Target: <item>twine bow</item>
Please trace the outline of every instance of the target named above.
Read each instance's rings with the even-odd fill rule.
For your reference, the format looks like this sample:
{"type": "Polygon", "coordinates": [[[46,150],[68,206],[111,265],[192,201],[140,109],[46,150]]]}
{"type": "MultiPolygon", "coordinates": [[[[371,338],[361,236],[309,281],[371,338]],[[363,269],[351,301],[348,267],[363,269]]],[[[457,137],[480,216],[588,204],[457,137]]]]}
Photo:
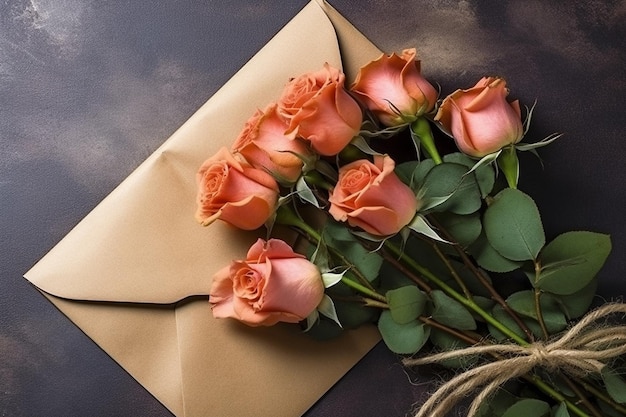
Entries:
{"type": "Polygon", "coordinates": [[[537,366],[549,370],[558,370],[572,376],[584,376],[590,373],[598,374],[605,365],[605,361],[626,354],[626,324],[597,324],[596,321],[617,313],[626,314],[626,305],[617,303],[605,305],[588,313],[574,326],[557,339],[546,343],[538,342],[525,346],[505,344],[475,346],[431,355],[423,358],[408,358],[403,361],[405,366],[413,366],[436,363],[445,360],[483,354],[493,354],[504,358],[472,368],[456,376],[441,386],[422,406],[414,417],[441,417],[459,401],[478,388],[483,387],[472,402],[467,417],[474,416],[482,403],[507,381],[523,376],[537,366]]]}

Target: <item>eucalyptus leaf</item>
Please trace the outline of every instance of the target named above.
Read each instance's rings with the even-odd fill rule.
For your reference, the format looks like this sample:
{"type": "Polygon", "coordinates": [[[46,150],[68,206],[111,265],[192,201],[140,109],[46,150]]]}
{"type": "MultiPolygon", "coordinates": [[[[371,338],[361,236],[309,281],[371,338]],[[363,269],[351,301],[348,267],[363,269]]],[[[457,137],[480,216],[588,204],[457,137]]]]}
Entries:
{"type": "MultiPolygon", "coordinates": [[[[567,319],[554,298],[540,295],[540,303],[542,319],[549,333],[553,334],[567,328],[567,319]]],[[[513,310],[522,315],[533,319],[539,322],[536,306],[536,301],[534,291],[528,290],[523,290],[511,294],[505,301],[513,310]]]]}
{"type": "Polygon", "coordinates": [[[477,327],[475,319],[469,311],[459,302],[455,300],[440,290],[433,290],[430,295],[434,305],[434,309],[431,316],[433,320],[453,328],[461,330],[475,330],[477,327]]]}
{"type": "Polygon", "coordinates": [[[621,404],[626,404],[626,381],[614,370],[607,366],[604,366],[601,370],[601,376],[604,383],[607,391],[611,398],[615,401],[621,404]]]}
{"type": "Polygon", "coordinates": [[[474,176],[470,175],[466,175],[468,170],[466,166],[460,164],[444,162],[432,168],[426,176],[419,192],[426,201],[449,196],[442,204],[430,210],[437,211],[448,211],[459,214],[468,214],[473,213],[480,209],[482,202],[482,198],[480,190],[474,176]]]}
{"type": "Polygon", "coordinates": [[[400,324],[405,324],[415,320],[422,314],[428,300],[427,296],[423,293],[414,285],[410,285],[391,290],[386,293],[387,302],[393,320],[400,324]]]}
{"type": "MultiPolygon", "coordinates": [[[[433,328],[430,335],[430,340],[433,345],[439,348],[443,351],[449,351],[463,348],[468,346],[468,344],[464,342],[444,331],[433,328]]],[[[476,363],[478,359],[478,355],[471,355],[458,358],[447,359],[438,363],[445,367],[455,369],[459,368],[466,369],[476,363]]]]}
{"type": "Polygon", "coordinates": [[[456,152],[454,153],[446,154],[443,158],[444,162],[454,162],[466,166],[471,170],[465,175],[475,175],[482,197],[485,198],[493,189],[495,182],[495,169],[488,163],[493,161],[487,161],[487,163],[481,163],[479,166],[476,161],[463,153],[456,152]]]}
{"type": "Polygon", "coordinates": [[[533,285],[537,288],[552,293],[562,295],[572,294],[582,289],[591,282],[603,265],[611,251],[611,241],[609,235],[584,231],[572,231],[558,236],[544,247],[539,257],[540,270],[534,279],[533,285]]]}
{"type": "Polygon", "coordinates": [[[482,229],[482,225],[479,213],[474,213],[467,215],[461,215],[448,212],[436,214],[437,220],[441,223],[442,227],[451,235],[458,244],[465,248],[471,244],[480,236],[482,229]]]}
{"type": "Polygon", "coordinates": [[[323,236],[325,242],[339,252],[361,272],[370,282],[376,279],[378,276],[380,268],[383,262],[383,258],[376,253],[368,251],[346,227],[336,222],[329,221],[324,229],[323,236]]]}
{"type": "Polygon", "coordinates": [[[544,401],[532,398],[525,398],[520,400],[506,410],[502,416],[503,417],[546,417],[550,415],[550,405],[544,401]]]}
{"type": "Polygon", "coordinates": [[[399,354],[412,354],[418,352],[425,344],[428,340],[430,332],[430,327],[416,320],[405,324],[399,324],[394,321],[389,311],[387,310],[382,312],[378,321],[378,328],[383,340],[388,348],[393,352],[399,354]]]}
{"type": "Polygon", "coordinates": [[[412,161],[406,162],[396,165],[395,172],[402,181],[414,190],[419,189],[428,173],[435,165],[434,161],[431,159],[427,159],[420,161],[412,161]]]}
{"type": "Polygon", "coordinates": [[[596,292],[598,285],[598,280],[596,276],[589,284],[573,294],[565,295],[557,295],[548,293],[544,293],[544,297],[553,297],[555,301],[559,306],[569,320],[578,318],[584,315],[589,309],[592,304],[593,300],[596,296],[596,292]]]}
{"type": "MultiPolygon", "coordinates": [[[[522,338],[526,337],[524,332],[519,326],[499,304],[495,304],[491,311],[492,316],[511,331],[517,335],[522,338]]],[[[501,342],[509,338],[499,330],[490,324],[488,324],[489,333],[497,340],[501,342]]],[[[541,330],[535,325],[533,330],[533,326],[526,323],[530,327],[534,334],[539,334],[541,330]]]]}
{"type": "Polygon", "coordinates": [[[562,402],[558,406],[555,410],[553,416],[554,417],[570,417],[570,415],[566,404],[562,402]]]}
{"type": "Polygon", "coordinates": [[[485,234],[483,232],[468,248],[468,252],[473,256],[479,266],[484,269],[492,272],[503,273],[512,271],[518,269],[522,264],[521,262],[517,262],[506,258],[496,251],[489,242],[485,234]]]}
{"type": "Polygon", "coordinates": [[[334,304],[337,315],[342,325],[342,329],[354,329],[366,323],[376,323],[377,320],[380,313],[380,309],[374,308],[365,308],[362,303],[351,301],[343,301],[338,299],[334,299],[334,304]]]}
{"type": "Polygon", "coordinates": [[[516,189],[506,188],[496,195],[484,214],[483,226],[488,241],[499,254],[508,259],[515,261],[535,260],[545,243],[545,235],[539,212],[533,200],[527,195],[516,189]]]}

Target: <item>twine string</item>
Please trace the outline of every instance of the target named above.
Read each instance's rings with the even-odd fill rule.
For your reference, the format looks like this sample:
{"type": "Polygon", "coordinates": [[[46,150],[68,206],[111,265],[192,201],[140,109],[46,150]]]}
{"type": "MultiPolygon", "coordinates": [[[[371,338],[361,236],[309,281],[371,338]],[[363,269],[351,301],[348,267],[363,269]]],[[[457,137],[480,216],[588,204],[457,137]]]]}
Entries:
{"type": "Polygon", "coordinates": [[[601,319],[606,319],[615,314],[626,316],[626,304],[614,303],[605,305],[588,313],[575,325],[559,337],[549,342],[536,342],[526,346],[507,344],[477,345],[455,350],[434,354],[421,358],[408,358],[403,361],[405,366],[416,366],[441,362],[446,360],[488,354],[503,358],[474,367],[457,375],[439,387],[436,391],[420,408],[415,417],[443,417],[458,402],[469,394],[480,389],[470,406],[468,417],[474,416],[484,401],[506,382],[520,377],[539,367],[553,371],[558,370],[571,376],[580,377],[593,373],[598,374],[608,361],[626,353],[626,326],[621,324],[595,323],[601,319]]]}

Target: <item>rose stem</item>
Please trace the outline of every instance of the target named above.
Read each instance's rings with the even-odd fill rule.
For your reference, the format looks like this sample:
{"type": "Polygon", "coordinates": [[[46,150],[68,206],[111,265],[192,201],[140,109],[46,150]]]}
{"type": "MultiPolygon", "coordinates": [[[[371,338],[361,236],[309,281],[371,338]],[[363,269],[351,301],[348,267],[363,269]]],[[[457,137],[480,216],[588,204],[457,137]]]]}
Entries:
{"type": "Polygon", "coordinates": [[[596,417],[602,417],[602,414],[591,404],[586,396],[582,393],[577,385],[565,374],[561,373],[561,376],[564,381],[580,400],[581,402],[589,411],[592,414],[596,417]]]}
{"type": "MultiPolygon", "coordinates": [[[[520,337],[485,311],[473,301],[465,297],[450,287],[429,271],[404,254],[398,247],[386,240],[385,244],[393,253],[407,263],[409,267],[436,284],[449,295],[485,319],[490,324],[497,328],[501,332],[516,342],[521,346],[527,347],[531,344],[520,337]]],[[[532,383],[549,396],[558,401],[565,402],[568,408],[573,412],[580,417],[591,417],[569,400],[535,374],[531,377],[523,377],[527,380],[532,383]]],[[[481,343],[477,340],[476,343],[481,343]]],[[[412,275],[410,271],[407,272],[412,275]]]]}
{"type": "MultiPolygon", "coordinates": [[[[293,211],[289,209],[285,206],[281,206],[277,211],[276,221],[281,224],[289,226],[306,238],[318,245],[322,238],[319,232],[310,226],[296,215],[293,211]]],[[[328,247],[333,254],[341,259],[352,272],[356,275],[359,280],[367,282],[367,286],[342,275],[341,282],[367,296],[382,302],[386,303],[386,298],[382,295],[377,293],[371,286],[371,285],[358,269],[352,264],[341,254],[335,248],[328,247]]]]}
{"type": "Polygon", "coordinates": [[[535,311],[537,318],[539,324],[545,339],[548,339],[549,335],[543,316],[542,308],[540,303],[541,297],[541,290],[535,287],[534,291],[535,311]]]}
{"type": "Polygon", "coordinates": [[[428,120],[424,117],[418,117],[410,126],[411,137],[415,145],[419,160],[419,143],[423,146],[426,152],[433,160],[437,165],[442,163],[442,160],[436,147],[431,128],[428,120]]]}
{"type": "Polygon", "coordinates": [[[449,233],[437,220],[434,216],[429,216],[429,222],[430,220],[444,236],[442,237],[451,242],[455,242],[451,245],[463,261],[463,262],[489,293],[492,299],[501,306],[504,310],[515,322],[522,330],[530,342],[534,342],[534,336],[532,332],[515,311],[514,312],[489,281],[484,276],[481,271],[477,268],[465,252],[449,233]]]}
{"type": "Polygon", "coordinates": [[[409,268],[428,280],[434,283],[450,296],[480,316],[502,333],[516,342],[521,346],[529,346],[529,343],[496,319],[490,314],[483,309],[471,299],[465,297],[436,276],[430,271],[416,262],[405,254],[399,247],[387,240],[383,245],[392,252],[392,254],[406,264],[409,268]]]}

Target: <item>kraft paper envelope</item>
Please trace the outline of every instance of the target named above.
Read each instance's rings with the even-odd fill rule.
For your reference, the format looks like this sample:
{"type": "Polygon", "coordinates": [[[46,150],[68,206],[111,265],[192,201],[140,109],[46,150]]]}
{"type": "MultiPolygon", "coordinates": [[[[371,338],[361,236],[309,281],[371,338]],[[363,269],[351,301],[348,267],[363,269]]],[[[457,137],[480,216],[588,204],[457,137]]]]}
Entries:
{"type": "Polygon", "coordinates": [[[370,327],[346,333],[344,337],[329,342],[316,342],[294,326],[280,326],[252,329],[233,320],[217,320],[212,318],[206,296],[212,274],[231,260],[244,257],[248,247],[261,233],[238,232],[219,221],[205,229],[195,222],[195,173],[202,161],[223,146],[229,146],[253,112],[276,99],[289,77],[320,68],[326,61],[345,70],[351,80],[359,66],[380,55],[380,51],[326,3],[312,1],[178,130],[25,275],[44,295],[150,392],[177,416],[300,416],[380,340],[377,331],[370,327]]]}

